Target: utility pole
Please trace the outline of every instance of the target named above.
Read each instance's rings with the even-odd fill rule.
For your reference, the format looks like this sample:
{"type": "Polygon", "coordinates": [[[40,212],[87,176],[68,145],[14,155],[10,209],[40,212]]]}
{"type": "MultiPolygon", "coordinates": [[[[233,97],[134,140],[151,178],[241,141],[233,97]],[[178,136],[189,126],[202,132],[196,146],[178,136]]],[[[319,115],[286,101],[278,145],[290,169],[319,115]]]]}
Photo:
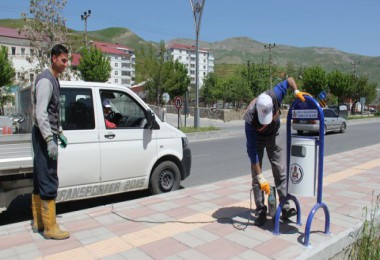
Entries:
{"type": "Polygon", "coordinates": [[[194,120],[194,128],[197,129],[199,128],[199,78],[198,73],[199,75],[199,34],[202,15],[203,10],[204,6],[206,0],[190,0],[190,2],[194,16],[195,25],[196,31],[196,70],[195,97],[194,120]]]}
{"type": "Polygon", "coordinates": [[[247,63],[247,74],[249,86],[250,90],[252,86],[251,75],[250,70],[251,72],[250,65],[250,60],[248,60],[247,63]]]}
{"type": "Polygon", "coordinates": [[[353,73],[356,78],[356,65],[359,65],[360,63],[360,61],[354,62],[356,61],[352,62],[351,61],[351,65],[353,65],[353,73]]]}
{"type": "Polygon", "coordinates": [[[81,20],[83,21],[84,19],[85,23],[85,46],[87,47],[88,42],[87,39],[87,19],[91,14],[91,10],[88,10],[88,12],[85,11],[83,15],[81,15],[81,20]]]}
{"type": "Polygon", "coordinates": [[[275,48],[276,44],[274,42],[273,46],[272,44],[264,45],[264,48],[269,50],[269,65],[270,81],[270,86],[269,86],[271,89],[272,85],[272,70],[271,72],[272,66],[272,48],[275,48]]]}

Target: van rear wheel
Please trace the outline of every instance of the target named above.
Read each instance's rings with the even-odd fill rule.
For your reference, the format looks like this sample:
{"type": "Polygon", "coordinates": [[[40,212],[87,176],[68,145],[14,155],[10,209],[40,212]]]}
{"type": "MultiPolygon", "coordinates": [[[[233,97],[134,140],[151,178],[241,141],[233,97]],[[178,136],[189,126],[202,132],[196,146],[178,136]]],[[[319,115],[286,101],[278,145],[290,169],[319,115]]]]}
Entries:
{"type": "Polygon", "coordinates": [[[154,170],[151,176],[149,186],[149,191],[154,195],[176,190],[178,190],[180,186],[180,172],[176,164],[170,161],[164,161],[159,164],[154,170]]]}

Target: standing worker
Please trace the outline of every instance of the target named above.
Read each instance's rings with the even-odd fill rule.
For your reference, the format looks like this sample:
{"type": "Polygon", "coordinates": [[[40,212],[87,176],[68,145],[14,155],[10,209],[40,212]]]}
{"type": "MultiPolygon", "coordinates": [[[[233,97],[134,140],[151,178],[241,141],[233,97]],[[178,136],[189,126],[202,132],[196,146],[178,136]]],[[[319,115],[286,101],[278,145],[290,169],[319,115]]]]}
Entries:
{"type": "Polygon", "coordinates": [[[33,165],[33,187],[32,202],[33,224],[32,228],[34,232],[43,232],[44,237],[48,239],[65,239],[70,237],[69,232],[60,230],[56,222],[56,211],[55,200],[57,196],[58,184],[57,166],[58,162],[58,139],[60,140],[62,149],[67,146],[67,140],[62,131],[59,114],[60,85],[57,77],[65,70],[68,65],[68,49],[62,45],[58,44],[51,49],[51,66],[38,75],[32,88],[33,123],[32,136],[32,140],[34,156],[33,165]]]}
{"type": "MultiPolygon", "coordinates": [[[[289,78],[278,84],[272,89],[264,92],[251,102],[244,116],[247,151],[251,164],[252,185],[256,207],[256,217],[254,224],[258,226],[264,225],[267,219],[267,207],[264,203],[264,196],[263,191],[269,195],[270,193],[270,186],[262,174],[262,162],[265,147],[271,166],[275,184],[278,192],[280,202],[286,195],[286,176],[282,160],[282,147],[279,146],[278,141],[280,122],[280,109],[281,103],[289,87],[294,91],[294,95],[302,101],[305,101],[303,93],[298,90],[296,83],[292,77],[289,78]]],[[[288,202],[283,206],[282,213],[282,219],[287,220],[296,214],[296,210],[290,207],[288,202]]]]}

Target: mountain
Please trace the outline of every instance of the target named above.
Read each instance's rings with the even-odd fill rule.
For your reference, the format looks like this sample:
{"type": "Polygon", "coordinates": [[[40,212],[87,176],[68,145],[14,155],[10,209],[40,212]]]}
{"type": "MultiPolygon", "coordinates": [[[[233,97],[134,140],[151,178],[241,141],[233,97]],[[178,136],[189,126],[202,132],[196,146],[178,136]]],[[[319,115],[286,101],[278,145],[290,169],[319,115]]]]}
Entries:
{"type": "MultiPolygon", "coordinates": [[[[272,48],[272,60],[273,64],[284,66],[289,62],[297,67],[302,66],[310,66],[319,65],[327,71],[337,69],[347,73],[353,73],[353,63],[361,62],[355,68],[356,74],[363,75],[367,75],[372,82],[377,82],[380,86],[380,57],[371,57],[343,52],[333,48],[311,47],[298,47],[276,44],[275,48],[272,48]]],[[[212,43],[199,41],[200,48],[204,48],[209,50],[214,53],[216,65],[227,64],[246,64],[248,61],[256,63],[263,62],[268,62],[269,56],[268,49],[263,48],[265,44],[246,37],[235,37],[212,43]]],[[[171,42],[190,45],[194,45],[194,40],[184,39],[173,39],[171,42]]]]}
{"type": "MultiPolygon", "coordinates": [[[[353,63],[361,62],[355,68],[357,74],[362,75],[367,75],[371,82],[377,82],[380,86],[380,57],[372,57],[343,52],[333,48],[309,47],[298,47],[276,44],[275,48],[272,48],[272,62],[277,65],[284,66],[290,62],[296,67],[303,66],[310,66],[319,65],[327,71],[337,69],[347,73],[353,73],[353,63]]],[[[249,60],[251,63],[268,62],[269,55],[268,50],[264,48],[264,43],[259,42],[247,37],[235,37],[216,42],[208,42],[200,41],[199,46],[214,53],[215,61],[215,70],[217,74],[219,69],[226,65],[241,64],[246,64],[249,60]]],[[[95,41],[102,41],[123,44],[137,51],[150,45],[158,46],[158,43],[146,41],[131,31],[125,28],[115,27],[94,31],[88,31],[88,39],[95,41]]],[[[22,26],[22,20],[18,19],[0,19],[0,26],[18,28],[22,26]]],[[[83,31],[78,31],[70,30],[78,45],[83,44],[83,31]]],[[[183,39],[177,38],[166,43],[178,43],[188,45],[195,45],[194,39],[183,39]]]]}

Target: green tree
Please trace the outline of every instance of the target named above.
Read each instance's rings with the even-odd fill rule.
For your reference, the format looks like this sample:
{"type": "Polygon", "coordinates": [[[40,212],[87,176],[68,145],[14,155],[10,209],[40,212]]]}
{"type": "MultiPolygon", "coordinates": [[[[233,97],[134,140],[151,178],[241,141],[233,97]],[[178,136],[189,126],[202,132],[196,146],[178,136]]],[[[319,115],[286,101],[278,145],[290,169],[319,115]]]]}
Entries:
{"type": "Polygon", "coordinates": [[[350,95],[353,100],[354,105],[353,106],[354,108],[356,103],[360,102],[360,98],[363,97],[366,99],[366,104],[368,104],[376,98],[376,88],[377,84],[371,83],[368,81],[368,77],[366,76],[357,76],[353,74],[352,73],[349,77],[351,82],[350,95]]]}
{"type": "Polygon", "coordinates": [[[165,46],[164,41],[161,41],[159,45],[158,49],[153,46],[141,50],[135,55],[138,56],[136,62],[137,79],[140,81],[145,81],[145,89],[147,92],[148,101],[156,99],[156,106],[160,105],[160,98],[164,92],[168,93],[171,98],[178,95],[182,95],[186,92],[187,88],[190,84],[190,80],[188,76],[186,67],[178,61],[174,61],[170,58],[165,46]]]}
{"type": "Polygon", "coordinates": [[[12,96],[10,92],[10,88],[6,86],[12,83],[15,75],[15,71],[10,60],[8,58],[8,50],[5,46],[1,46],[0,53],[0,106],[1,104],[0,111],[0,115],[4,115],[4,109],[3,107],[5,103],[11,100],[13,96],[12,96]]]}
{"type": "Polygon", "coordinates": [[[110,78],[110,74],[112,69],[110,62],[107,56],[99,49],[94,46],[90,46],[89,48],[83,48],[79,51],[81,56],[78,67],[78,70],[80,74],[80,78],[85,81],[102,82],[106,82],[110,78]]]}
{"type": "Polygon", "coordinates": [[[141,81],[146,81],[144,86],[147,93],[148,101],[155,100],[156,106],[160,105],[160,98],[164,92],[162,92],[163,78],[163,74],[166,51],[164,41],[161,41],[158,49],[153,46],[146,48],[141,49],[136,55],[137,57],[136,62],[137,79],[141,81]]]}
{"type": "Polygon", "coordinates": [[[316,97],[318,96],[320,92],[328,90],[327,89],[327,84],[326,73],[322,67],[318,66],[312,66],[314,67],[309,67],[304,70],[302,78],[303,78],[303,91],[305,91],[312,95],[312,96],[316,97]]]}
{"type": "Polygon", "coordinates": [[[181,96],[185,94],[187,88],[190,84],[190,79],[187,74],[187,68],[181,63],[177,60],[173,62],[170,60],[163,63],[163,78],[162,91],[169,93],[170,97],[181,96]]]}
{"type": "Polygon", "coordinates": [[[351,92],[350,87],[351,89],[351,80],[349,76],[338,70],[334,70],[327,75],[327,85],[330,91],[330,93],[336,96],[338,100],[338,104],[343,103],[345,99],[350,98],[351,92]]]}
{"type": "Polygon", "coordinates": [[[210,105],[212,106],[217,100],[216,96],[217,86],[217,81],[218,81],[217,77],[215,73],[209,73],[205,78],[203,82],[203,86],[200,91],[200,95],[203,99],[205,103],[206,107],[208,105],[210,105]]]}
{"type": "MultiPolygon", "coordinates": [[[[33,66],[32,72],[36,74],[39,73],[50,65],[50,55],[51,49],[55,44],[59,43],[64,45],[70,49],[71,44],[69,43],[68,31],[65,25],[66,19],[62,16],[62,12],[67,2],[66,0],[31,0],[29,8],[29,16],[25,13],[20,14],[24,21],[24,27],[20,30],[27,35],[27,37],[30,41],[30,45],[34,51],[27,59],[33,66]]],[[[68,78],[69,70],[68,70],[61,76],[64,78],[68,78]]]]}

